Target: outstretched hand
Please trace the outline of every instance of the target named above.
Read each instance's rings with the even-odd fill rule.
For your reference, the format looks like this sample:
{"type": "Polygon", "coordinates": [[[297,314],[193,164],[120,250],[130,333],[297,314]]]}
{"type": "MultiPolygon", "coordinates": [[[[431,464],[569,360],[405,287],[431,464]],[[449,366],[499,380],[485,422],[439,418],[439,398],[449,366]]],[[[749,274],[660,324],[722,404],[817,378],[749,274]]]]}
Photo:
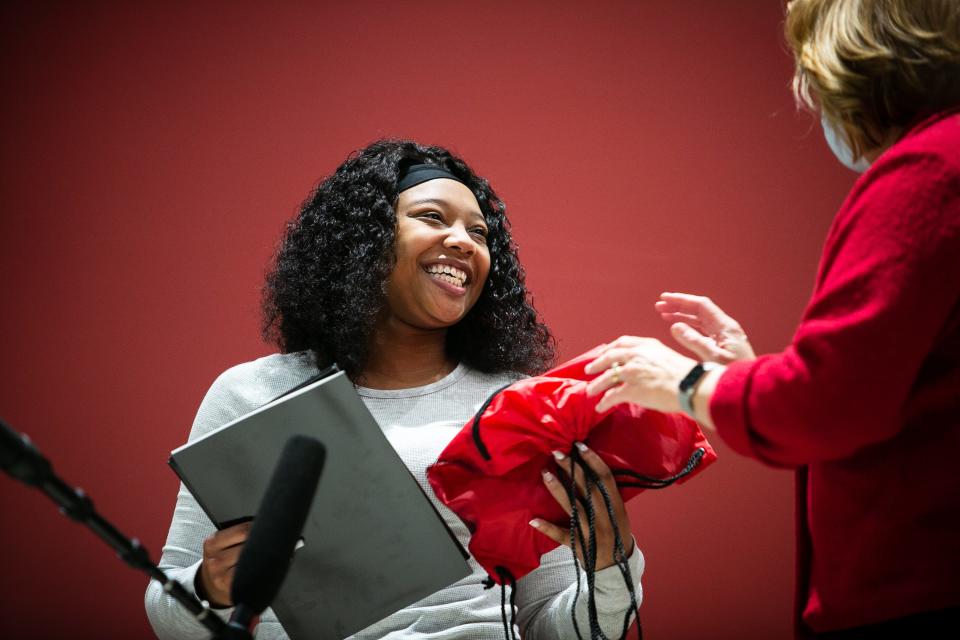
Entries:
{"type": "MultiPolygon", "coordinates": [[[[581,443],[577,443],[581,458],[603,483],[611,502],[615,523],[611,522],[604,503],[604,499],[598,487],[594,485],[590,494],[595,515],[596,562],[595,567],[597,571],[615,564],[616,531],[619,535],[624,548],[625,558],[632,554],[634,546],[628,515],[611,471],[600,456],[581,443]]],[[[543,480],[546,487],[569,516],[572,511],[568,493],[571,458],[560,452],[553,453],[564,476],[562,480],[548,470],[543,471],[543,480]]],[[[571,544],[571,529],[560,527],[539,517],[530,521],[530,525],[554,541],[569,548],[571,544]]],[[[582,506],[578,509],[578,516],[585,540],[589,529],[587,517],[582,505],[587,496],[584,472],[579,463],[574,463],[574,490],[582,506]]],[[[575,551],[582,567],[588,567],[587,555],[578,538],[575,551]]]]}
{"type": "MultiPolygon", "coordinates": [[[[585,367],[585,373],[598,376],[587,385],[588,395],[604,394],[595,408],[601,412],[621,403],[632,403],[663,412],[679,412],[678,386],[680,382],[697,362],[652,338],[624,336],[610,343],[600,350],[597,358],[585,367]]],[[[756,358],[742,326],[708,298],[680,293],[663,293],[655,307],[663,319],[671,323],[671,334],[678,343],[695,354],[699,360],[728,364],[734,361],[756,358]]]]}
{"type": "Polygon", "coordinates": [[[654,307],[664,320],[671,324],[670,331],[673,338],[682,346],[694,353],[703,361],[710,361],[726,364],[735,361],[755,358],[755,354],[744,331],[738,322],[729,316],[708,297],[679,293],[663,293],[654,307]]]}

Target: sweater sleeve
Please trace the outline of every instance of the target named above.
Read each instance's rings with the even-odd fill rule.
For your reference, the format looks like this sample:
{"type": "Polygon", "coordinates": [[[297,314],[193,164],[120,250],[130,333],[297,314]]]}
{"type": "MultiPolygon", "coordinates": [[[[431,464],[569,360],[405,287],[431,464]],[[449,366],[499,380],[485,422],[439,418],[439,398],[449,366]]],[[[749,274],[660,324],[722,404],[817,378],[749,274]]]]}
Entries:
{"type": "MultiPolygon", "coordinates": [[[[589,631],[588,594],[585,576],[581,572],[579,590],[572,553],[567,547],[560,547],[543,556],[540,567],[517,582],[518,623],[526,640],[577,640],[578,636],[573,623],[573,615],[575,610],[578,627],[585,638],[589,631]]],[[[623,576],[617,566],[611,566],[595,573],[595,593],[599,624],[607,637],[621,637],[626,616],[631,612],[630,597],[623,576]]],[[[642,599],[641,577],[644,569],[644,559],[637,543],[628,561],[638,607],[642,599]]]]}
{"type": "MultiPolygon", "coordinates": [[[[215,527],[185,486],[181,484],[177,497],[173,518],[162,553],[159,566],[167,575],[181,583],[188,592],[195,594],[194,580],[201,563],[203,541],[215,532],[215,527]]],[[[238,367],[224,373],[214,382],[201,404],[190,432],[190,442],[248,412],[256,406],[239,392],[243,382],[238,367]]],[[[210,637],[209,630],[194,619],[193,615],[163,590],[160,582],[150,581],[145,594],[145,605],[148,618],[159,640],[203,640],[210,637]]],[[[232,609],[219,609],[214,612],[226,621],[232,609]]]]}
{"type": "Polygon", "coordinates": [[[816,288],[790,346],[782,353],[731,365],[720,379],[710,403],[711,415],[721,436],[733,449],[772,465],[789,467],[842,458],[893,436],[903,425],[903,408],[918,374],[960,297],[960,170],[951,158],[932,153],[899,153],[881,160],[858,181],[834,222],[822,257],[816,288]]]}

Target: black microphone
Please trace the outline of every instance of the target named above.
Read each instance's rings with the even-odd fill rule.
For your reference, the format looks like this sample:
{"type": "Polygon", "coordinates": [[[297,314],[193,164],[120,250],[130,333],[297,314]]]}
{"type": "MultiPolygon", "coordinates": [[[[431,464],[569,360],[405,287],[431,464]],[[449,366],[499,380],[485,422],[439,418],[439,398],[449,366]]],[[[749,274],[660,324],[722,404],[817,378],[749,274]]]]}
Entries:
{"type": "Polygon", "coordinates": [[[325,447],[316,439],[296,434],[287,441],[261,502],[248,537],[240,554],[231,586],[231,598],[236,607],[229,624],[230,628],[248,631],[252,619],[268,607],[280,589],[290,566],[295,546],[300,539],[325,461],[325,447]]]}
{"type": "Polygon", "coordinates": [[[31,486],[39,486],[51,477],[51,464],[36,448],[25,434],[21,434],[9,427],[4,421],[0,419],[0,468],[13,477],[31,486]]]}

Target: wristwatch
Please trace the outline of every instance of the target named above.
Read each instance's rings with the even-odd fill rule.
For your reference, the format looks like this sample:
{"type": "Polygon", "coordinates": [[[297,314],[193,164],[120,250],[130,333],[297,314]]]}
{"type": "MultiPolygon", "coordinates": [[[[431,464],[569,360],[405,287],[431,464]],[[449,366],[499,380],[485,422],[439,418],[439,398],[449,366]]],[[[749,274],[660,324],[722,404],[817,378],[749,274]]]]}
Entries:
{"type": "Polygon", "coordinates": [[[678,392],[679,403],[684,413],[696,420],[696,418],[692,404],[694,394],[701,380],[706,373],[720,366],[717,362],[702,362],[696,364],[684,378],[680,381],[678,392]]]}

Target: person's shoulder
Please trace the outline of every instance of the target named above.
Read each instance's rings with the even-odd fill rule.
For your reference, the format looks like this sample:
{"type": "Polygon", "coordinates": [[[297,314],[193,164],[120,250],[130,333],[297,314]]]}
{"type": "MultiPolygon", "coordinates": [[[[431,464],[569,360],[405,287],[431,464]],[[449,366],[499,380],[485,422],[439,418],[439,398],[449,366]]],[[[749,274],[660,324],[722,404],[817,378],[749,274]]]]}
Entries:
{"type": "Polygon", "coordinates": [[[216,378],[203,398],[194,421],[190,436],[191,440],[232,421],[269,402],[316,373],[316,368],[308,352],[286,354],[274,354],[230,367],[216,378]]]}
{"type": "Polygon", "coordinates": [[[316,373],[316,367],[312,357],[307,351],[282,354],[272,354],[230,367],[216,378],[207,394],[207,399],[244,408],[253,408],[266,403],[307,379],[316,373]]]}
{"type": "Polygon", "coordinates": [[[887,164],[921,160],[937,165],[948,171],[960,171],[960,110],[955,109],[935,115],[913,126],[903,137],[878,159],[878,164],[887,164]]]}
{"type": "Polygon", "coordinates": [[[883,255],[888,251],[911,256],[924,256],[946,254],[960,249],[960,156],[960,113],[947,113],[931,118],[912,128],[907,134],[880,156],[856,182],[836,217],[831,238],[851,238],[848,232],[855,228],[866,235],[871,250],[883,255]],[[924,247],[924,251],[918,252],[917,247],[924,247]]]}
{"type": "MultiPolygon", "coordinates": [[[[928,204],[935,205],[945,197],[954,197],[960,187],[960,111],[954,110],[937,114],[915,125],[898,141],[878,157],[868,170],[858,179],[848,199],[850,209],[863,202],[873,205],[886,202],[892,216],[901,216],[901,199],[910,199],[916,208],[926,209],[928,204]]],[[[929,212],[932,217],[953,216],[950,212],[938,210],[933,206],[929,212]]]]}

